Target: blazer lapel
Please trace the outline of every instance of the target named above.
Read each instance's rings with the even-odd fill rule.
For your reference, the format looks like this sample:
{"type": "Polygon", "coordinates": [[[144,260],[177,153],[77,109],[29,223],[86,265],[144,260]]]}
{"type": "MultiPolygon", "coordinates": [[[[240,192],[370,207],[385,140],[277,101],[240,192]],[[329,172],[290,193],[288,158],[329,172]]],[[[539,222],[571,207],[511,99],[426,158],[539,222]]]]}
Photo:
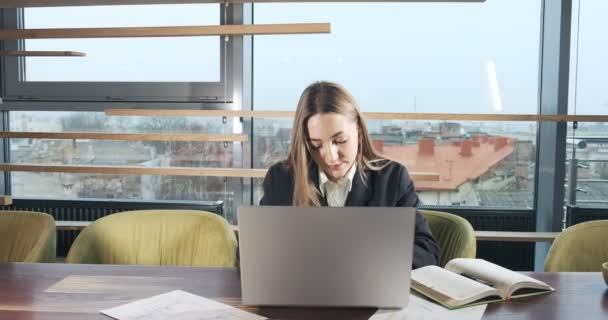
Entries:
{"type": "Polygon", "coordinates": [[[351,190],[348,195],[346,201],[345,206],[367,206],[371,198],[373,192],[371,182],[371,175],[368,169],[365,173],[367,178],[367,186],[362,180],[359,172],[360,168],[358,167],[354,177],[351,190]]]}
{"type": "MultiPolygon", "coordinates": [[[[313,164],[312,164],[310,165],[309,166],[309,175],[310,181],[312,181],[314,186],[318,189],[319,189],[319,169],[317,165],[313,164]]],[[[319,199],[321,206],[328,206],[327,199],[325,196],[321,196],[321,194],[319,194],[319,199]]]]}

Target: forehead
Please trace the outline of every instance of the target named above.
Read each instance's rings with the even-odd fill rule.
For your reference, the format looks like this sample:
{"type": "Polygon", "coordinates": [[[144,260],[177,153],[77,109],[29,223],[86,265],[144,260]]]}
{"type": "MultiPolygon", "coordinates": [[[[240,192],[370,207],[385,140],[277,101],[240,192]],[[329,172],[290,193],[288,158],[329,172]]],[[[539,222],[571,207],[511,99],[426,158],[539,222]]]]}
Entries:
{"type": "Polygon", "coordinates": [[[329,139],[338,133],[341,132],[347,135],[353,134],[357,132],[357,124],[353,119],[345,115],[337,113],[318,113],[308,119],[307,126],[310,139],[329,139]]]}

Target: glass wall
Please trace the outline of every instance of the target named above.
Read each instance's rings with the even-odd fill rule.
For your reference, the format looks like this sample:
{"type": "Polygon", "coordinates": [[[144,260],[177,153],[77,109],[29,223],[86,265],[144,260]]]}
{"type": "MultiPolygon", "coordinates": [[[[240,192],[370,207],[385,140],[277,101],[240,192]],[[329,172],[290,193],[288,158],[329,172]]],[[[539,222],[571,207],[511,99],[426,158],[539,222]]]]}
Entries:
{"type": "MultiPolygon", "coordinates": [[[[235,51],[242,39],[234,37],[231,41],[225,41],[218,36],[198,36],[194,37],[143,37],[29,39],[4,41],[4,50],[53,51],[71,51],[85,53],[80,57],[7,57],[3,59],[4,82],[3,87],[4,101],[25,101],[82,102],[116,101],[127,102],[200,102],[230,101],[234,76],[233,62],[243,54],[235,51]]],[[[232,23],[234,16],[233,11],[225,10],[218,4],[188,4],[184,5],[156,5],[57,7],[49,7],[2,10],[3,18],[0,22],[5,29],[29,29],[161,27],[204,26],[232,23]]]]}
{"type": "MultiPolygon", "coordinates": [[[[127,82],[220,82],[220,42],[217,36],[213,37],[134,38],[80,39],[45,39],[25,40],[25,50],[39,50],[43,51],[66,50],[87,53],[85,58],[68,57],[47,58],[35,57],[26,58],[25,81],[95,81],[106,82],[110,81],[127,82]]],[[[24,13],[24,27],[28,29],[47,28],[80,28],[125,27],[216,25],[220,23],[219,5],[156,5],[154,6],[107,6],[85,7],[25,8],[24,13]]]]}
{"type": "MultiPolygon", "coordinates": [[[[242,142],[145,141],[70,139],[10,139],[10,163],[53,165],[110,166],[175,167],[196,168],[226,168],[241,167],[242,142]]],[[[236,208],[242,201],[242,182],[240,178],[180,176],[95,174],[12,172],[11,177],[12,196],[19,198],[144,200],[151,201],[174,200],[195,200],[224,201],[228,217],[232,219],[236,208]]],[[[19,132],[93,132],[183,133],[232,134],[234,123],[224,121],[220,118],[150,117],[107,117],[103,113],[87,112],[10,112],[10,131],[19,132]]]]}
{"type": "MultiPolygon", "coordinates": [[[[222,101],[223,93],[237,97],[253,95],[253,110],[294,110],[300,94],[308,84],[322,79],[341,83],[355,96],[363,112],[494,114],[537,114],[538,108],[542,0],[496,0],[479,3],[327,3],[253,4],[253,23],[331,22],[331,34],[305,35],[255,36],[252,47],[230,46],[225,53],[223,41],[217,37],[130,39],[81,39],[25,40],[19,45],[28,50],[65,50],[86,52],[87,57],[67,58],[4,58],[5,105],[20,102],[10,113],[11,131],[198,133],[242,133],[240,119],[185,117],[109,117],[100,112],[78,112],[56,111],[20,94],[53,94],[60,85],[61,95],[52,95],[55,110],[83,110],[78,103],[105,101],[91,108],[97,111],[115,106],[145,108],[147,102],[163,108],[191,108],[196,100],[196,108],[243,108],[238,98],[231,104],[207,103],[204,92],[197,89],[212,82],[215,93],[209,95],[222,101]],[[225,73],[223,62],[237,61],[248,52],[252,54],[253,74],[244,68],[225,73]],[[126,86],[126,93],[137,93],[133,104],[112,102],[106,98],[126,86]],[[233,89],[231,81],[243,81],[233,89]]],[[[406,165],[411,172],[435,172],[440,181],[417,181],[416,188],[425,205],[520,209],[533,208],[537,149],[537,123],[531,122],[440,121],[377,120],[369,118],[367,124],[375,147],[384,155],[406,165]]],[[[12,163],[218,168],[266,168],[286,158],[291,136],[292,118],[255,119],[249,140],[244,143],[88,140],[10,139],[10,157],[12,163]]],[[[238,203],[259,203],[262,179],[253,179],[252,195],[249,199],[250,179],[170,176],[128,176],[13,172],[11,186],[14,197],[30,197],[168,200],[225,200],[232,216],[238,203]]],[[[14,18],[26,28],[216,25],[224,22],[221,5],[152,5],[132,6],[24,9],[14,18]]],[[[600,32],[607,27],[601,16],[608,10],[603,0],[584,1],[572,25],[580,25],[573,47],[571,114],[604,114],[608,99],[601,82],[607,51],[600,32]]],[[[602,154],[608,141],[586,139],[584,148],[578,139],[585,135],[604,137],[603,124],[581,123],[576,132],[570,131],[568,141],[577,147],[576,159],[600,161],[580,168],[579,179],[603,180],[602,154]]],[[[240,21],[239,10],[227,22],[240,21]]],[[[591,181],[581,189],[596,190],[591,181]]],[[[586,200],[587,193],[579,192],[579,200],[586,200]]]]}
{"type": "MultiPolygon", "coordinates": [[[[608,21],[604,18],[608,12],[608,2],[601,0],[574,1],[572,28],[570,78],[569,115],[608,115],[608,87],[605,80],[608,73],[608,44],[605,40],[604,32],[608,27],[608,21]]],[[[576,129],[570,123],[568,130],[566,158],[570,167],[573,162],[576,168],[567,173],[569,187],[576,189],[566,194],[566,203],[582,207],[608,207],[608,125],[602,122],[588,122],[578,123],[576,129]]]]}
{"type": "MultiPolygon", "coordinates": [[[[326,80],[341,83],[354,95],[363,112],[394,112],[520,114],[534,114],[538,108],[539,43],[541,20],[541,1],[517,0],[495,1],[480,3],[437,3],[423,4],[401,3],[295,4],[255,4],[254,9],[254,23],[313,22],[331,22],[332,33],[294,37],[255,37],[254,42],[254,110],[294,110],[301,91],[313,81],[326,80]]],[[[536,153],[536,122],[487,122],[368,120],[368,126],[376,147],[386,155],[406,165],[411,172],[434,172],[440,175],[440,181],[415,183],[424,205],[526,208],[533,208],[534,172],[536,153]],[[430,143],[430,153],[423,150],[430,143]]],[[[254,122],[254,167],[265,168],[287,156],[292,120],[262,119],[254,122]]],[[[253,200],[257,202],[262,193],[259,183],[253,200]]]]}

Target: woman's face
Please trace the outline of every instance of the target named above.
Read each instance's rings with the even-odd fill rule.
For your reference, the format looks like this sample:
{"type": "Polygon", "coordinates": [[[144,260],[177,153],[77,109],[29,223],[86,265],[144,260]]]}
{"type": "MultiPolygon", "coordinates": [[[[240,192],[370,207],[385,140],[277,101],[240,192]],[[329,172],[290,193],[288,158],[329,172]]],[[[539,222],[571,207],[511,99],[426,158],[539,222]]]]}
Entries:
{"type": "Polygon", "coordinates": [[[309,136],[308,144],[313,159],[317,164],[326,174],[331,180],[337,180],[345,176],[356,160],[358,149],[358,128],[357,123],[347,116],[336,113],[319,113],[310,117],[307,124],[309,136]]]}

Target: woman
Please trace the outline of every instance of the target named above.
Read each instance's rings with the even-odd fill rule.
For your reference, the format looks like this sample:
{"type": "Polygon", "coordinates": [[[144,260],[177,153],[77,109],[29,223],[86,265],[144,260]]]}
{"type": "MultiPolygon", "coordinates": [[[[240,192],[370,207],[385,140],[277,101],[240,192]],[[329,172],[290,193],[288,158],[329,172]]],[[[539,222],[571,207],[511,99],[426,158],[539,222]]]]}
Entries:
{"type": "MultiPolygon", "coordinates": [[[[329,82],[316,82],[305,89],[300,98],[296,112],[293,129],[291,146],[287,160],[273,165],[269,170],[264,181],[264,195],[259,205],[290,205],[302,207],[323,206],[418,207],[419,201],[405,166],[383,158],[375,152],[371,144],[364,121],[353,97],[342,86],[329,82]]],[[[413,267],[417,268],[427,265],[437,264],[439,260],[439,248],[431,233],[424,217],[417,211],[416,220],[413,267]]]]}

